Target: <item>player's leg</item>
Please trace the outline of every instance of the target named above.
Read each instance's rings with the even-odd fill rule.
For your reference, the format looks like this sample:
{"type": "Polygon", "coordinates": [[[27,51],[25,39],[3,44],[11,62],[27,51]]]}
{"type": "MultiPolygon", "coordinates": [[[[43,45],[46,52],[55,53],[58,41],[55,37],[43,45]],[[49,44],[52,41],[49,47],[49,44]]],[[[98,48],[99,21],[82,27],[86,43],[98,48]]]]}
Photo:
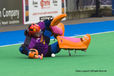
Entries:
{"type": "Polygon", "coordinates": [[[87,33],[84,37],[80,38],[74,38],[68,37],[58,36],[57,38],[59,45],[58,43],[59,47],[59,48],[64,49],[69,49],[82,50],[86,50],[87,49],[89,45],[91,40],[91,36],[88,34],[87,33]]]}
{"type": "Polygon", "coordinates": [[[29,51],[29,50],[23,43],[19,49],[19,51],[23,54],[28,55],[29,51]]]}
{"type": "Polygon", "coordinates": [[[59,53],[60,52],[60,48],[59,47],[58,42],[54,42],[56,43],[51,44],[51,52],[55,54],[59,53]]]}
{"type": "Polygon", "coordinates": [[[46,55],[44,56],[47,57],[51,57],[51,56],[60,52],[60,49],[58,45],[58,42],[56,42],[48,46],[48,51],[46,55]]]}

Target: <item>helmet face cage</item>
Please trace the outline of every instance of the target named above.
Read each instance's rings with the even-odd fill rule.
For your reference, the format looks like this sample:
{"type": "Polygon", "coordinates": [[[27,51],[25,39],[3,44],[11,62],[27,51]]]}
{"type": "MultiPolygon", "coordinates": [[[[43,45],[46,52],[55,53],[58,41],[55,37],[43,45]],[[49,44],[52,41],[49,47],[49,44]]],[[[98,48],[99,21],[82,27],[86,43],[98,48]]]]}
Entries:
{"type": "Polygon", "coordinates": [[[40,26],[36,24],[31,24],[33,25],[30,25],[28,29],[29,29],[29,35],[32,36],[40,36],[40,32],[41,32],[40,26]]]}

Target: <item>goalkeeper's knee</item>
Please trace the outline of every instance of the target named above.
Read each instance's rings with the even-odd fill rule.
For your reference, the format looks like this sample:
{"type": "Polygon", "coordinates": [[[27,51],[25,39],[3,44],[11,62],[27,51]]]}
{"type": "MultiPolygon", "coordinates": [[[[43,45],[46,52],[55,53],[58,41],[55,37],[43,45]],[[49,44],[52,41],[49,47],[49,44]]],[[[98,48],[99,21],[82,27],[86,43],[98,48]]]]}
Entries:
{"type": "Polygon", "coordinates": [[[29,51],[29,49],[27,47],[23,46],[22,45],[19,49],[19,51],[23,54],[28,55],[29,51]]]}

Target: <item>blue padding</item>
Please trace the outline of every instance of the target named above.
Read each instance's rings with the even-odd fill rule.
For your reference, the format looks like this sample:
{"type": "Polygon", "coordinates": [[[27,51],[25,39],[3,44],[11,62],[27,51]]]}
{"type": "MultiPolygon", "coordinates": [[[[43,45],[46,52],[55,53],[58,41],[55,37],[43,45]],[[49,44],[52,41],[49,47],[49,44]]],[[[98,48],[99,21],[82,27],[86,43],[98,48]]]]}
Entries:
{"type": "Polygon", "coordinates": [[[56,43],[51,44],[51,52],[55,54],[58,53],[59,49],[58,44],[58,42],[54,42],[56,43]]]}
{"type": "Polygon", "coordinates": [[[46,30],[44,32],[44,36],[46,36],[50,38],[52,34],[50,31],[46,30]]]}
{"type": "Polygon", "coordinates": [[[46,28],[49,28],[51,21],[50,20],[46,20],[44,21],[46,28]]]}
{"type": "Polygon", "coordinates": [[[19,49],[19,51],[23,54],[28,55],[29,51],[30,50],[26,47],[21,46],[19,49]]]}

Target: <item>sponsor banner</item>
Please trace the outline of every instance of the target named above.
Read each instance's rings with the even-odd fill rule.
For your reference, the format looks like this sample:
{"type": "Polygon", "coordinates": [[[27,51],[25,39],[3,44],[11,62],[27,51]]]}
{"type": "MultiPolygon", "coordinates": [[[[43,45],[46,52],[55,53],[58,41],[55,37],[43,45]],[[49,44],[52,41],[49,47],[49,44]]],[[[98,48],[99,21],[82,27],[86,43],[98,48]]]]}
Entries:
{"type": "Polygon", "coordinates": [[[15,0],[2,0],[0,3],[0,25],[9,25],[22,24],[23,20],[21,19],[23,19],[22,14],[22,1],[20,0],[19,1],[15,0]]]}
{"type": "Polygon", "coordinates": [[[54,17],[60,14],[65,13],[66,13],[65,7],[66,9],[65,4],[65,0],[23,0],[23,9],[24,13],[22,14],[24,14],[23,21],[24,19],[24,24],[27,24],[36,23],[45,19],[47,19],[51,17],[54,17]]]}

